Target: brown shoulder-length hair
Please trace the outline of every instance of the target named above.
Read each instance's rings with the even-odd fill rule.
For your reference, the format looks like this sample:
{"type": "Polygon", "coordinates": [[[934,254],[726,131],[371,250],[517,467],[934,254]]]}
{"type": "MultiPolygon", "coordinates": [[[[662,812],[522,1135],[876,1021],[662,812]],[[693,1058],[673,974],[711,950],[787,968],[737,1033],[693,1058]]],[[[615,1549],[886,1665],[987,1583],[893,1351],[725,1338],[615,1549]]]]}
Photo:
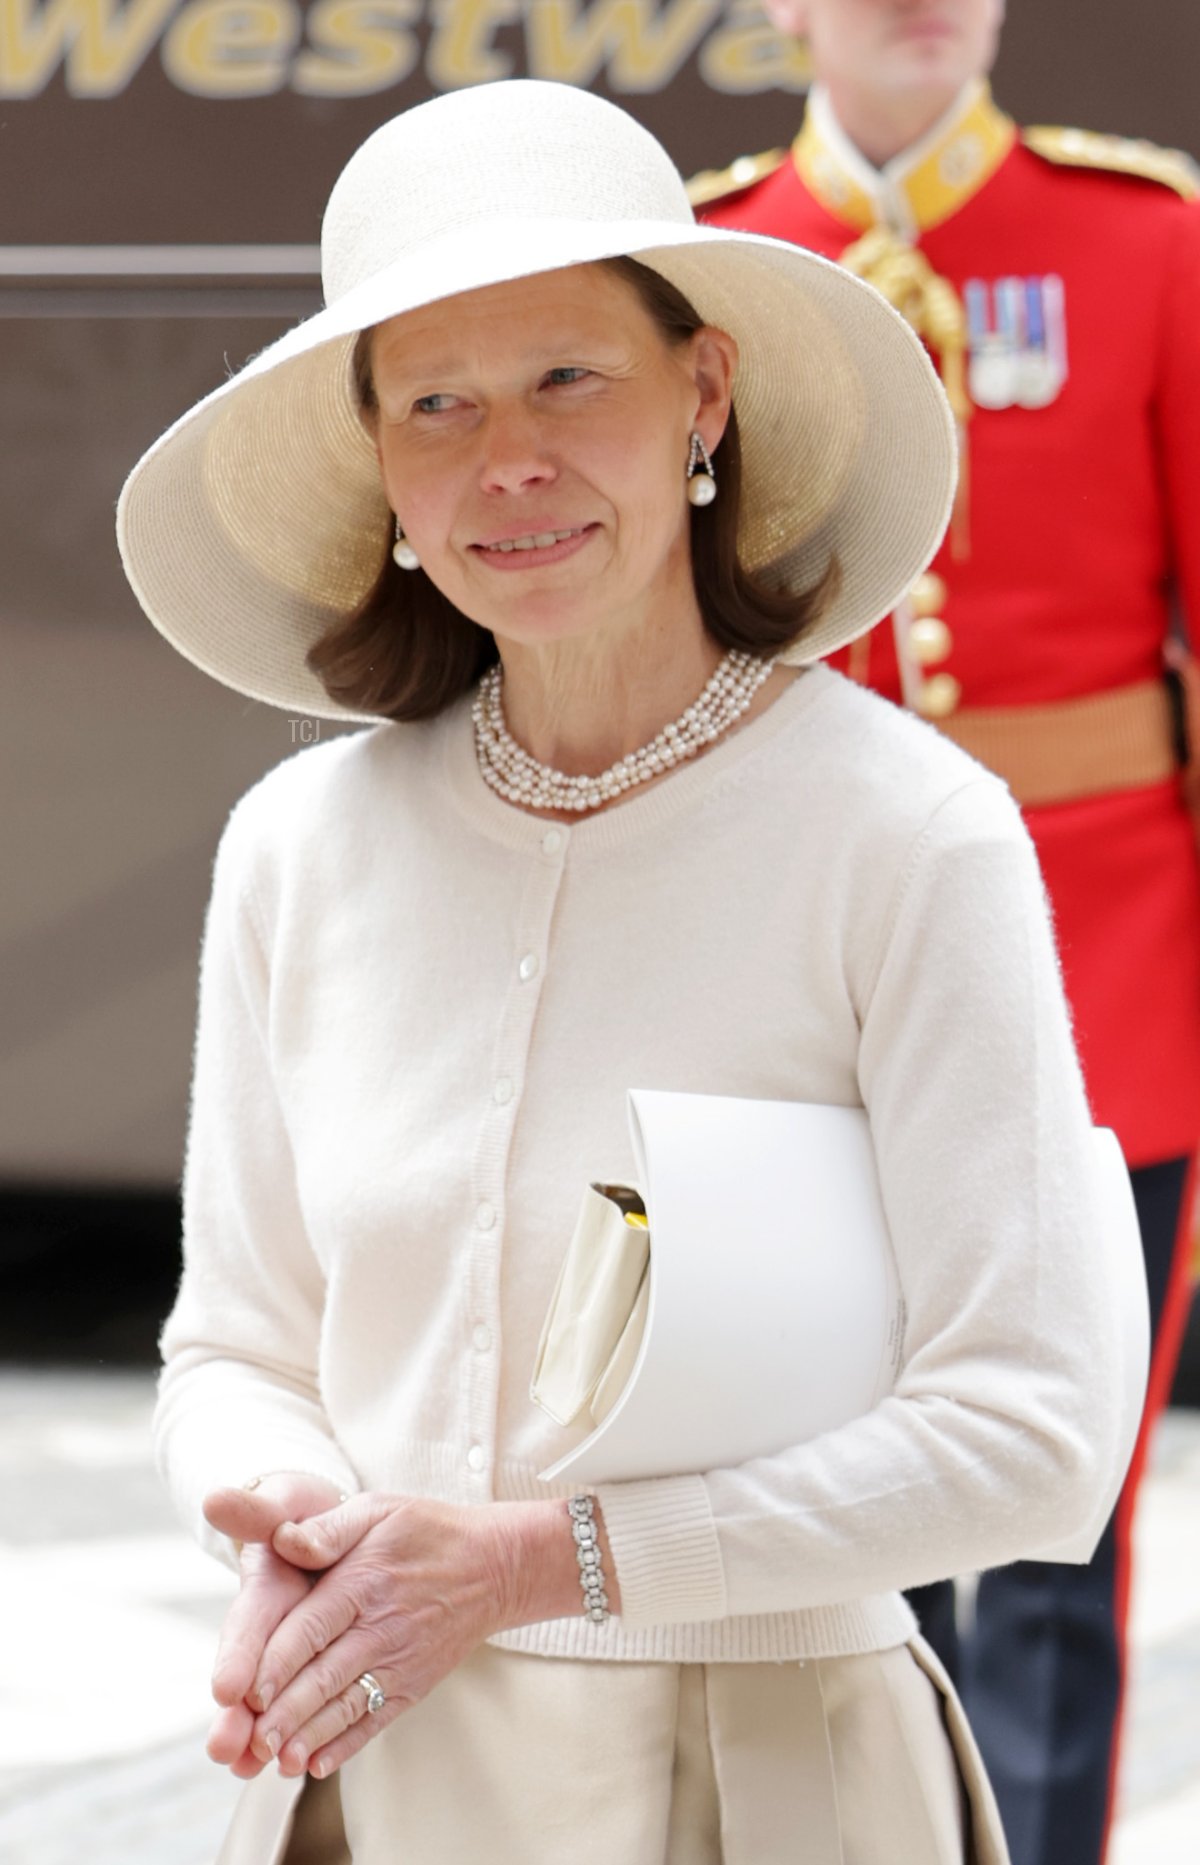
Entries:
{"type": "MultiPolygon", "coordinates": [[[[305,657],[334,701],[354,711],[402,721],[432,718],[469,690],[499,655],[493,634],[461,613],[421,569],[406,572],[393,563],[390,537],[381,540],[381,566],[373,587],[353,614],[331,625],[305,657]]],[[[769,590],[740,564],[737,547],[742,467],[736,410],[731,406],[725,433],[713,457],[720,495],[709,508],[690,508],[691,560],[698,603],[707,632],[723,648],[770,656],[799,638],[822,612],[838,583],[835,562],[814,589],[799,594],[769,590]]],[[[683,344],[704,322],[686,297],[658,273],[626,256],[597,262],[629,283],[669,344],[683,344]]],[[[371,330],[361,333],[354,352],[353,371],[362,415],[369,425],[378,409],[371,372],[371,330]]]]}

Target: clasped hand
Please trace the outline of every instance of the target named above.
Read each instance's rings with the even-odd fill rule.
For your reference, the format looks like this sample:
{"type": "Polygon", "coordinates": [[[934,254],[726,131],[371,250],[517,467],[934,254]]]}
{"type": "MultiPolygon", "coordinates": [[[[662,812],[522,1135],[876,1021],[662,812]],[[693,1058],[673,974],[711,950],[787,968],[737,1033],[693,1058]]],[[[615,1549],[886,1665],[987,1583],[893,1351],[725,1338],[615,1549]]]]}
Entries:
{"type": "Polygon", "coordinates": [[[242,1543],[240,1589],[222,1628],[212,1688],[221,1708],[209,1734],[208,1753],[247,1780],[277,1757],[282,1774],[324,1777],[348,1760],[385,1726],[424,1696],[490,1634],[527,1618],[528,1602],[520,1598],[522,1505],[467,1508],[369,1491],[338,1503],[335,1489],[322,1479],[284,1473],[266,1478],[253,1490],[218,1490],[205,1499],[205,1515],[212,1526],[242,1543]],[[383,1708],[371,1715],[359,1678],[370,1671],[387,1697],[383,1708]]]}

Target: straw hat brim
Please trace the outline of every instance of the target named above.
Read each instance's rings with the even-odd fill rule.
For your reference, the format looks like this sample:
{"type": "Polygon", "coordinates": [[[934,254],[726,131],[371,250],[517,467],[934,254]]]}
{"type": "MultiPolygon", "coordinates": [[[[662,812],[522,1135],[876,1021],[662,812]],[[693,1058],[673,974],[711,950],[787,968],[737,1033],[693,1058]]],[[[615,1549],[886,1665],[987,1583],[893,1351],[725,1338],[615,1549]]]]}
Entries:
{"type": "Polygon", "coordinates": [[[946,527],[956,480],[954,421],[928,356],[907,325],[871,287],[807,250],[763,237],[677,222],[561,222],[515,218],[450,230],[424,246],[419,266],[405,260],[377,273],[280,339],[185,415],[153,445],[131,473],[118,504],[118,540],[126,573],[145,611],[167,639],[196,665],[239,692],[293,712],[346,721],[367,718],[332,701],[304,658],[333,622],[351,613],[370,592],[383,560],[391,522],[372,446],[358,417],[350,367],[355,340],[364,327],[481,286],[624,254],[635,256],[682,290],[706,322],[729,331],[741,355],[734,390],[744,456],[739,545],[743,563],[772,587],[808,590],[836,556],[841,578],[827,610],[785,658],[801,663],[821,658],[873,626],[896,605],[934,553],[946,527]]]}

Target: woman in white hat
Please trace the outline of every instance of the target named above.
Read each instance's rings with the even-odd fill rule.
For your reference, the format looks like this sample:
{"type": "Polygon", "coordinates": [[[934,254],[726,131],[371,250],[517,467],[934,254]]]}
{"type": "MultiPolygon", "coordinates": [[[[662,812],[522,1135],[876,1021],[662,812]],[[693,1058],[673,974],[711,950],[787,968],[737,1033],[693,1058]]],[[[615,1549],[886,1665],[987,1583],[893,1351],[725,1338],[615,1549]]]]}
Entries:
{"type": "Polygon", "coordinates": [[[1116,1336],[1092,1250],[1091,1135],[1034,858],[1005,790],[934,733],[811,663],[886,615],[937,546],[954,486],[953,429],[936,379],[907,327],[864,285],[797,248],[694,226],[678,175],[659,146],[617,108],[569,88],[517,81],[440,98],[378,129],[339,178],[323,228],[326,306],[187,415],[140,462],[121,497],[120,538],[128,574],[151,619],[191,660],[237,690],[291,711],[371,725],[288,759],[237,805],[221,842],[206,933],[185,1192],[186,1274],[166,1335],[157,1442],[181,1511],[243,1575],[218,1654],[213,1755],[253,1782],[224,1857],[277,1859],[304,1780],[306,1816],[337,1781],[354,1864],[660,1865],[1001,1861],[1004,1843],[961,1716],[897,1589],[1091,1538],[1121,1472],[1116,1336]],[[867,1107],[909,1320],[895,1391],[863,1418],[749,1465],[603,1486],[585,1500],[536,1476],[571,1440],[528,1402],[536,1338],[586,1178],[630,1169],[623,1111],[630,1085],[867,1107]]]}

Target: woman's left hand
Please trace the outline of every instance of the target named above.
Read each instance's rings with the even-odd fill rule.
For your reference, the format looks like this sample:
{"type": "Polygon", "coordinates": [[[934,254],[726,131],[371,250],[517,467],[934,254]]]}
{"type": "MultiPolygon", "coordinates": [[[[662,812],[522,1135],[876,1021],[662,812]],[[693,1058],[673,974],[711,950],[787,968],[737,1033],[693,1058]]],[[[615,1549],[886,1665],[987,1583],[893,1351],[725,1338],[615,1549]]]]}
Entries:
{"type": "Polygon", "coordinates": [[[249,1745],[264,1763],[276,1754],[282,1774],[325,1776],[344,1763],[404,1710],[419,1701],[484,1639],[505,1627],[578,1609],[578,1570],[562,1503],[506,1504],[466,1507],[368,1492],[303,1523],[285,1523],[274,1533],[274,1550],[295,1568],[320,1572],[320,1578],[272,1634],[263,1653],[252,1697],[262,1704],[249,1745]],[[369,1672],[385,1694],[385,1705],[371,1714],[359,1678],[369,1672]]]}

